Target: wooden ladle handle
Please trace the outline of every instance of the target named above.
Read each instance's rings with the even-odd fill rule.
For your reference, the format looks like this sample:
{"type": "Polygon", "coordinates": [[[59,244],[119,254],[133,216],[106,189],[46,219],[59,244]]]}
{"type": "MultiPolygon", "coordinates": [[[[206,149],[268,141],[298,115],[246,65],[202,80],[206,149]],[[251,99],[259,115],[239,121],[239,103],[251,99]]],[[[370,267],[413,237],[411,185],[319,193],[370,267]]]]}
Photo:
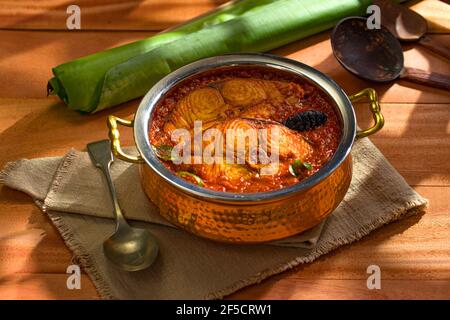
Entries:
{"type": "Polygon", "coordinates": [[[430,72],[418,69],[405,67],[403,71],[400,75],[400,78],[406,80],[416,83],[431,87],[442,89],[450,91],[450,76],[438,73],[430,72]]]}
{"type": "Polygon", "coordinates": [[[433,38],[426,35],[419,40],[419,44],[420,44],[428,49],[433,52],[445,58],[450,60],[450,48],[443,42],[434,38],[433,38]]]}

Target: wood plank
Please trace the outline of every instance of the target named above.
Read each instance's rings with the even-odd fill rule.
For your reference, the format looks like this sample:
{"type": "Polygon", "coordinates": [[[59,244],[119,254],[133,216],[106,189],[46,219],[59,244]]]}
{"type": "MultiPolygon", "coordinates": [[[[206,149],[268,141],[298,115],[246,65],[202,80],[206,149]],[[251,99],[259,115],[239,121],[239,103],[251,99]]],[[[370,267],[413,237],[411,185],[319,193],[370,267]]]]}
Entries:
{"type": "MultiPolygon", "coordinates": [[[[0,99],[0,140],[9,142],[0,146],[0,167],[6,162],[25,157],[52,156],[65,154],[69,148],[84,149],[86,142],[107,138],[106,118],[108,114],[115,114],[122,117],[132,117],[139,101],[133,101],[124,105],[92,115],[83,115],[68,109],[54,97],[47,99],[0,99]],[[20,144],[20,148],[15,147],[20,144]]],[[[386,119],[385,127],[378,133],[372,137],[372,141],[376,144],[394,166],[405,178],[411,185],[450,185],[450,128],[448,124],[450,113],[449,105],[437,104],[383,104],[382,109],[386,119]]],[[[360,127],[369,127],[372,121],[368,108],[358,103],[357,111],[360,127]]],[[[132,130],[126,128],[120,133],[124,145],[133,145],[132,130]]]]}
{"type": "MultiPolygon", "coordinates": [[[[143,33],[135,32],[82,32],[43,32],[21,31],[0,31],[0,39],[2,46],[0,53],[0,72],[4,79],[0,88],[0,98],[45,98],[47,81],[52,77],[51,68],[57,65],[82,56],[147,37],[154,33],[148,32],[143,33]],[[19,39],[26,39],[26,41],[16,41],[19,39]]],[[[314,67],[332,77],[347,93],[352,94],[366,87],[374,87],[378,91],[382,101],[392,103],[450,103],[450,93],[440,90],[400,81],[393,83],[382,85],[364,81],[352,75],[343,68],[332,55],[328,31],[273,51],[274,53],[286,56],[314,67]]],[[[450,74],[450,64],[425,49],[410,45],[406,47],[406,65],[427,70],[432,70],[450,74]]],[[[450,34],[437,36],[444,41],[450,41],[450,34]]]]}
{"type": "Polygon", "coordinates": [[[95,288],[87,275],[82,275],[80,282],[81,282],[81,289],[68,290],[66,283],[68,275],[66,274],[56,274],[46,273],[42,274],[38,273],[32,273],[30,274],[16,274],[12,276],[0,278],[0,299],[9,300],[30,300],[39,299],[43,300],[58,299],[63,299],[67,300],[76,299],[99,299],[95,288]]]}
{"type": "Polygon", "coordinates": [[[296,279],[367,279],[366,269],[370,265],[377,265],[381,268],[382,279],[397,280],[402,279],[419,280],[434,280],[445,279],[450,280],[450,243],[447,239],[450,233],[450,204],[447,199],[450,195],[450,187],[414,187],[417,191],[429,200],[429,207],[424,215],[411,217],[393,223],[375,231],[364,239],[351,245],[345,246],[326,256],[319,258],[316,262],[295,269],[279,277],[285,279],[289,278],[296,279]]]}
{"type": "Polygon", "coordinates": [[[19,273],[65,273],[67,268],[72,262],[72,254],[67,248],[58,232],[46,215],[44,214],[34,205],[29,197],[25,195],[5,187],[0,187],[0,208],[2,213],[0,217],[1,224],[0,231],[0,279],[19,273]]]}
{"type": "MultiPolygon", "coordinates": [[[[107,138],[108,134],[106,124],[108,112],[104,112],[87,116],[68,109],[57,98],[47,99],[27,99],[15,104],[16,99],[1,99],[0,125],[1,131],[0,140],[9,142],[0,144],[0,148],[4,153],[0,160],[1,165],[8,161],[25,157],[29,158],[41,156],[48,156],[63,155],[72,147],[83,151],[87,142],[107,138]],[[15,117],[9,116],[9,110],[14,110],[15,117]]],[[[119,108],[114,108],[109,111],[122,117],[131,117],[136,109],[137,100],[119,108]]],[[[124,145],[132,145],[132,131],[128,129],[123,131],[124,145]]]]}
{"type": "Polygon", "coordinates": [[[360,241],[341,248],[320,258],[313,263],[298,267],[279,275],[274,276],[257,285],[246,288],[228,297],[232,299],[450,299],[450,243],[448,239],[450,232],[450,204],[448,200],[450,196],[450,187],[415,187],[416,190],[429,200],[430,204],[426,214],[401,220],[377,230],[360,241]],[[368,290],[366,284],[368,275],[367,267],[371,265],[378,265],[381,270],[381,290],[368,290]]]}
{"type": "MultiPolygon", "coordinates": [[[[293,299],[297,300],[336,299],[345,300],[368,299],[440,299],[449,300],[448,289],[450,280],[383,280],[381,290],[371,290],[367,289],[365,280],[324,280],[318,279],[313,280],[277,281],[269,280],[230,296],[226,299],[293,299]]],[[[19,299],[23,300],[32,299],[98,299],[94,288],[86,276],[82,276],[81,290],[69,290],[65,287],[67,275],[53,274],[31,274],[21,274],[0,282],[1,299],[19,299]]]]}
{"type": "MultiPolygon", "coordinates": [[[[185,21],[210,10],[227,1],[225,0],[192,0],[188,1],[178,0],[144,0],[138,1],[116,0],[106,2],[95,0],[83,0],[75,2],[81,8],[81,30],[162,30],[185,21]]],[[[25,29],[56,30],[66,30],[67,7],[73,3],[66,0],[42,0],[38,2],[31,0],[16,1],[12,0],[3,0],[0,4],[0,28],[21,30],[25,29]]],[[[449,16],[449,6],[441,1],[433,0],[413,1],[409,6],[428,20],[430,32],[448,32],[450,23],[449,16]]]]}
{"type": "MultiPolygon", "coordinates": [[[[382,104],[381,108],[385,118],[385,127],[370,138],[392,164],[405,178],[410,185],[450,185],[450,128],[449,124],[450,114],[449,105],[425,104],[408,105],[396,104],[382,104]]],[[[370,127],[373,121],[368,108],[362,104],[357,104],[356,111],[359,125],[363,128],[370,127]]]]}
{"type": "Polygon", "coordinates": [[[81,12],[81,30],[162,30],[190,19],[212,9],[227,1],[225,0],[192,0],[188,1],[178,0],[142,0],[138,1],[118,0],[108,1],[84,0],[73,2],[65,0],[42,0],[38,1],[28,0],[15,1],[11,0],[3,0],[0,4],[0,28],[9,29],[40,29],[67,30],[66,21],[69,16],[66,12],[68,6],[74,4],[79,5],[81,12]]]}
{"type": "Polygon", "coordinates": [[[268,280],[258,285],[242,291],[228,297],[230,299],[264,299],[321,300],[326,299],[333,300],[384,299],[407,300],[422,299],[426,300],[439,299],[447,300],[450,299],[449,294],[450,280],[382,280],[380,290],[369,290],[366,284],[366,280],[325,280],[321,279],[307,280],[268,280]]]}
{"type": "MultiPolygon", "coordinates": [[[[376,231],[357,243],[343,247],[334,252],[319,259],[314,263],[299,267],[275,277],[298,279],[314,279],[318,277],[325,279],[366,279],[366,267],[374,263],[382,268],[383,279],[418,279],[427,280],[450,279],[450,244],[448,240],[450,233],[450,204],[447,200],[450,196],[450,187],[417,187],[416,190],[429,200],[430,204],[425,215],[418,217],[412,217],[396,222],[376,231]]],[[[27,196],[2,186],[0,192],[0,245],[0,278],[18,273],[65,273],[67,267],[71,264],[72,256],[64,244],[56,229],[52,226],[47,216],[38,210],[27,196]]]]}
{"type": "Polygon", "coordinates": [[[46,96],[46,83],[52,76],[52,68],[65,62],[109,48],[115,47],[151,36],[154,32],[129,32],[125,33],[115,32],[98,33],[94,32],[53,32],[13,31],[0,31],[0,41],[2,45],[0,52],[0,72],[2,76],[2,84],[0,88],[0,98],[41,98],[46,96]],[[19,40],[26,39],[26,41],[19,40]]]}
{"type": "MultiPolygon", "coordinates": [[[[271,278],[258,285],[240,291],[229,298],[298,299],[420,298],[450,299],[450,202],[450,136],[449,115],[450,93],[409,84],[403,81],[381,86],[363,81],[349,74],[333,58],[328,37],[329,31],[279,49],[274,52],[311,65],[333,77],[349,94],[367,86],[373,86],[379,91],[386,120],[386,128],[371,138],[396,168],[417,191],[431,201],[426,214],[420,217],[411,217],[379,229],[361,241],[344,247],[309,264],[271,278]],[[368,290],[366,286],[366,267],[371,264],[380,265],[382,272],[382,290],[368,290]]],[[[7,162],[18,158],[62,155],[71,147],[83,149],[86,142],[107,137],[105,122],[107,114],[113,113],[122,117],[131,117],[139,101],[133,101],[95,115],[82,115],[69,110],[56,98],[44,98],[46,82],[51,75],[51,67],[75,58],[149,36],[155,32],[89,32],[88,29],[118,30],[160,30],[208,10],[224,0],[165,1],[149,0],[135,1],[113,0],[106,4],[93,0],[77,1],[82,8],[82,32],[0,31],[0,73],[2,77],[0,91],[0,168],[7,162]]],[[[83,274],[81,290],[67,290],[65,270],[72,260],[72,256],[48,218],[35,207],[28,197],[16,191],[0,186],[0,299],[12,299],[97,298],[95,289],[87,276],[83,274]]],[[[65,30],[65,8],[71,3],[61,0],[29,1],[5,1],[0,2],[0,29],[52,29],[65,30]]],[[[406,65],[450,74],[448,62],[412,44],[405,47],[406,65]]],[[[412,5],[430,20],[431,32],[442,32],[448,29],[449,13],[435,0],[427,0],[412,5]]],[[[357,104],[358,123],[362,127],[370,126],[370,115],[364,104],[357,104]]],[[[132,130],[121,131],[124,145],[132,145],[132,130]]],[[[439,40],[450,42],[450,35],[438,35],[439,40]]]]}
{"type": "Polygon", "coordinates": [[[450,30],[450,8],[449,4],[439,0],[428,0],[416,2],[409,7],[427,19],[428,25],[428,32],[433,33],[442,33],[440,32],[448,33],[450,30]]]}
{"type": "MultiPolygon", "coordinates": [[[[312,264],[278,276],[284,279],[317,279],[318,275],[324,279],[364,279],[365,268],[374,261],[382,267],[385,279],[399,280],[408,277],[428,280],[447,279],[450,268],[448,259],[449,215],[449,188],[439,187],[418,187],[417,190],[430,200],[431,206],[427,214],[418,221],[414,218],[399,222],[374,233],[365,240],[344,248],[312,264]]],[[[87,116],[70,111],[55,99],[0,99],[0,140],[9,142],[0,146],[0,164],[23,157],[63,155],[71,145],[78,149],[83,149],[87,141],[106,137],[105,119],[107,113],[87,116]]],[[[448,105],[383,104],[382,108],[386,118],[386,127],[372,139],[407,180],[424,185],[448,185],[450,171],[445,160],[449,158],[448,105]],[[427,158],[430,164],[423,167],[415,167],[410,171],[411,166],[422,158],[427,158]],[[422,146],[432,143],[436,146],[432,149],[427,149],[422,146]],[[397,144],[398,139],[402,139],[403,143],[397,144]],[[433,158],[427,155],[434,151],[433,158]]],[[[11,276],[17,273],[63,273],[71,260],[71,255],[46,217],[24,195],[3,187],[0,192],[0,232],[3,236],[0,242],[0,276],[11,276]]],[[[137,100],[121,108],[116,108],[111,111],[123,117],[131,116],[136,105],[137,100]]],[[[360,125],[364,127],[370,124],[370,115],[361,103],[357,108],[360,125]]],[[[123,131],[124,144],[132,144],[132,131],[123,131]]],[[[277,297],[276,293],[269,291],[266,297],[277,297]]],[[[49,296],[42,292],[42,298],[49,296]]]]}
{"type": "MultiPolygon", "coordinates": [[[[258,286],[242,290],[231,298],[262,298],[267,299],[290,298],[315,298],[317,293],[322,292],[321,297],[347,299],[350,295],[355,297],[378,298],[398,298],[401,290],[417,298],[446,297],[442,292],[442,285],[450,282],[450,245],[448,241],[450,226],[450,205],[447,200],[450,195],[450,188],[426,187],[418,187],[418,191],[430,200],[430,206],[426,214],[421,217],[412,217],[392,224],[376,231],[361,241],[344,247],[309,264],[273,277],[258,286]],[[372,264],[380,265],[382,275],[382,291],[368,291],[365,286],[366,268],[372,264]],[[337,282],[342,286],[338,291],[334,286],[337,282]],[[418,287],[410,287],[413,282],[418,287]],[[397,291],[393,285],[398,287],[397,291]]],[[[86,298],[93,296],[91,291],[83,291],[91,287],[90,281],[83,277],[82,284],[82,292],[65,290],[66,268],[71,263],[71,254],[63,244],[57,232],[50,224],[44,214],[35,209],[28,198],[15,191],[3,187],[0,192],[0,227],[0,234],[4,235],[0,242],[0,297],[5,298],[14,294],[25,294],[24,298],[71,298],[73,294],[86,298]]]]}

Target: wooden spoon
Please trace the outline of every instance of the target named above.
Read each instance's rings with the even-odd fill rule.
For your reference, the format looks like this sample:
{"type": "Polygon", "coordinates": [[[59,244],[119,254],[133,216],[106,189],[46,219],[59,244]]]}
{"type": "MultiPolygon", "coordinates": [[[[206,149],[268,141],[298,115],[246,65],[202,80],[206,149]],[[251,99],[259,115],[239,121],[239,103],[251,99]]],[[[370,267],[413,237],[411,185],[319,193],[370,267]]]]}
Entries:
{"type": "Polygon", "coordinates": [[[344,68],[358,76],[365,79],[378,82],[388,82],[400,78],[409,81],[450,91],[450,76],[442,74],[412,68],[404,67],[404,58],[402,48],[398,40],[391,34],[387,28],[381,26],[381,29],[367,29],[367,19],[360,17],[350,17],[342,20],[337,24],[332,33],[331,42],[334,55],[344,68]]]}
{"type": "Polygon", "coordinates": [[[389,0],[373,0],[373,4],[378,5],[381,11],[381,24],[385,27],[399,40],[407,42],[412,42],[416,41],[423,46],[435,53],[450,60],[450,48],[442,42],[432,38],[426,35],[427,31],[427,21],[421,15],[406,7],[395,3],[389,0]]]}

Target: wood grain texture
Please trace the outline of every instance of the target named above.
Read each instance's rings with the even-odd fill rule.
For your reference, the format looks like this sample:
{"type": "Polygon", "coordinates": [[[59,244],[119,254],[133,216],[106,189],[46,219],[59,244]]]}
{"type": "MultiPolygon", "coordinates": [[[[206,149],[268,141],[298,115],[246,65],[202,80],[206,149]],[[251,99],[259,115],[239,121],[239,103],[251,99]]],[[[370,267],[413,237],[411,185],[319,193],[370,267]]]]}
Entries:
{"type": "MultiPolygon", "coordinates": [[[[228,1],[226,0],[166,0],[162,2],[158,0],[115,0],[109,1],[87,0],[80,0],[75,2],[66,0],[42,0],[38,1],[28,0],[17,1],[13,0],[1,0],[0,5],[0,28],[18,30],[36,29],[43,30],[67,30],[66,21],[69,16],[66,11],[68,6],[75,3],[81,8],[81,30],[134,30],[159,31],[180,23],[206,12],[228,1]]],[[[427,0],[423,1],[412,1],[409,6],[427,19],[429,32],[436,33],[446,33],[450,31],[450,5],[438,0],[427,0]]]]}
{"type": "Polygon", "coordinates": [[[409,7],[421,15],[427,20],[428,24],[428,32],[433,33],[446,33],[450,32],[450,5],[442,1],[438,0],[428,0],[424,1],[416,1],[409,7]]]}
{"type": "MultiPolygon", "coordinates": [[[[241,291],[230,298],[321,298],[329,291],[329,298],[367,297],[401,298],[401,290],[395,290],[393,283],[411,289],[411,280],[420,288],[427,288],[434,291],[434,295],[421,295],[421,290],[416,291],[417,297],[443,297],[440,287],[450,279],[450,215],[449,163],[445,160],[450,158],[448,118],[448,105],[438,104],[382,104],[387,126],[372,139],[410,184],[416,185],[417,191],[430,200],[430,207],[424,216],[411,218],[395,223],[375,232],[364,240],[342,248],[313,263],[275,277],[262,286],[241,291]],[[369,264],[377,264],[382,268],[383,276],[391,285],[381,292],[365,290],[366,269],[369,264]],[[421,165],[422,158],[432,161],[431,165],[421,165]],[[428,120],[408,123],[411,118],[428,120]],[[344,290],[345,284],[348,279],[348,289],[344,290]],[[321,286],[311,286],[319,282],[321,286]],[[430,144],[430,148],[422,147],[430,144]]],[[[4,187],[0,191],[0,280],[0,297],[15,296],[17,285],[30,292],[24,296],[30,298],[75,297],[90,297],[92,293],[88,284],[82,289],[83,293],[68,291],[64,285],[67,277],[64,273],[71,260],[71,255],[47,217],[37,209],[27,196],[4,187]]],[[[105,113],[87,117],[66,109],[59,102],[45,99],[0,99],[0,139],[10,143],[0,145],[0,166],[8,161],[24,157],[51,156],[63,154],[71,147],[83,150],[86,142],[106,137],[105,113]],[[9,116],[7,110],[15,110],[9,116]]],[[[357,114],[361,126],[370,125],[370,116],[364,104],[358,104],[357,114]]],[[[124,117],[131,115],[135,107],[136,101],[113,112],[124,117]]],[[[132,131],[123,131],[124,144],[132,144],[132,131]]]]}
{"type": "MultiPolygon", "coordinates": [[[[327,32],[279,49],[274,52],[308,64],[328,74],[350,94],[370,85],[380,93],[386,125],[372,140],[394,166],[416,190],[431,202],[425,215],[408,218],[381,228],[357,243],[343,247],[311,264],[298,267],[234,294],[229,298],[292,299],[380,299],[432,299],[450,299],[450,134],[450,94],[401,81],[386,85],[376,85],[361,80],[349,74],[333,58],[327,32]],[[382,290],[368,290],[366,286],[366,267],[372,264],[380,265],[382,273],[382,290]]],[[[110,113],[126,118],[132,116],[139,102],[136,100],[94,115],[84,115],[68,110],[56,97],[45,98],[45,85],[51,74],[51,67],[71,59],[100,50],[150,36],[154,32],[90,32],[8,31],[0,31],[0,150],[0,168],[7,162],[23,158],[63,155],[72,147],[83,151],[87,142],[107,138],[106,117],[110,113]]],[[[72,261],[72,255],[47,217],[39,211],[29,198],[19,192],[0,186],[0,299],[84,299],[99,298],[87,275],[83,275],[81,290],[68,290],[66,268],[72,261]]],[[[156,0],[126,2],[119,0],[109,1],[111,12],[102,14],[105,4],[92,0],[81,1],[93,14],[91,20],[84,18],[85,26],[97,29],[140,29],[150,21],[151,30],[165,27],[207,10],[222,1],[194,0],[188,6],[185,1],[169,0],[162,4],[156,0]],[[124,16],[120,23],[109,18],[120,14],[124,16]]],[[[63,15],[55,8],[67,5],[64,0],[12,2],[8,0],[0,2],[0,26],[15,29],[39,28],[64,29],[60,26],[63,15]]],[[[426,50],[409,44],[405,47],[406,65],[450,74],[449,64],[426,50]]],[[[355,105],[359,126],[364,127],[371,125],[371,116],[365,103],[355,105]]],[[[121,130],[124,145],[132,145],[132,130],[121,130]]],[[[435,36],[448,42],[449,34],[435,36]]],[[[449,18],[437,12],[440,17],[438,22],[449,18]]]]}
{"type": "MultiPolygon", "coordinates": [[[[129,33],[115,32],[47,32],[21,31],[0,31],[0,38],[2,45],[0,52],[0,69],[5,78],[0,87],[0,97],[9,98],[45,98],[47,81],[52,77],[51,68],[67,61],[109,48],[141,39],[150,36],[155,33],[145,32],[133,32],[129,33]],[[28,39],[25,41],[17,41],[17,39],[28,39]]],[[[366,87],[372,86],[375,84],[360,79],[346,71],[336,60],[331,51],[329,32],[325,32],[320,34],[289,45],[273,51],[273,53],[289,57],[314,67],[330,76],[340,84],[347,93],[352,94],[366,87]]],[[[382,102],[401,103],[446,103],[450,98],[450,93],[443,90],[430,88],[404,81],[399,81],[377,86],[382,102]]],[[[438,70],[442,73],[450,74],[450,64],[444,59],[431,53],[419,46],[407,45],[405,49],[405,66],[420,68],[427,70],[438,70]]],[[[432,35],[442,41],[450,42],[450,35],[432,35]]]]}
{"type": "Polygon", "coordinates": [[[253,287],[231,297],[233,299],[296,299],[321,300],[325,299],[336,300],[369,299],[394,299],[398,300],[411,299],[429,300],[436,299],[449,299],[449,294],[450,280],[384,280],[381,286],[381,290],[368,290],[366,284],[366,280],[338,280],[317,279],[313,280],[298,280],[284,281],[268,280],[257,287],[253,287]]]}
{"type": "MultiPolygon", "coordinates": [[[[421,217],[413,217],[394,223],[379,230],[357,243],[344,247],[309,264],[273,277],[261,284],[240,291],[229,298],[251,298],[275,299],[300,298],[412,298],[449,298],[450,264],[448,237],[450,222],[448,215],[450,208],[447,200],[450,195],[450,188],[443,189],[443,193],[436,192],[438,187],[421,187],[417,190],[430,200],[431,205],[426,214],[421,217]],[[368,290],[365,284],[367,279],[366,268],[372,264],[380,265],[382,272],[382,291],[368,290]]],[[[88,278],[83,277],[81,290],[67,290],[66,286],[67,276],[65,272],[68,265],[72,263],[70,254],[63,244],[57,232],[51,225],[47,218],[32,205],[27,197],[17,192],[3,188],[0,192],[0,209],[1,213],[12,212],[0,219],[0,224],[8,223],[8,234],[0,239],[0,298],[90,298],[96,295],[88,278]],[[15,207],[4,203],[5,198],[10,199],[10,203],[21,204],[15,207]]]]}
{"type": "Polygon", "coordinates": [[[0,5],[0,28],[20,30],[26,29],[53,30],[67,30],[66,21],[69,16],[66,11],[69,5],[75,4],[80,7],[81,15],[81,30],[162,30],[185,21],[212,9],[227,1],[225,0],[167,0],[163,1],[155,0],[111,0],[107,1],[89,0],[70,1],[66,0],[23,0],[19,1],[11,0],[1,0],[0,5]]]}
{"type": "Polygon", "coordinates": [[[67,278],[67,274],[55,273],[25,273],[23,274],[16,274],[13,276],[0,278],[0,285],[1,299],[11,299],[28,300],[43,299],[41,300],[60,299],[63,297],[67,300],[76,299],[76,300],[95,299],[99,299],[95,288],[89,279],[88,276],[83,274],[81,277],[81,289],[68,290],[66,284],[67,278]]]}
{"type": "MultiPolygon", "coordinates": [[[[94,115],[85,115],[69,110],[55,98],[41,99],[0,99],[0,140],[9,142],[0,145],[0,167],[6,162],[25,157],[50,156],[65,154],[69,148],[84,149],[87,142],[107,138],[106,118],[108,114],[113,114],[127,118],[131,118],[138,104],[137,100],[94,115]]],[[[387,121],[381,132],[371,138],[389,160],[411,185],[434,185],[441,186],[450,184],[450,129],[449,124],[450,110],[447,104],[398,104],[382,103],[382,111],[387,121]]],[[[368,127],[371,123],[371,116],[366,105],[359,103],[356,108],[360,127],[368,127]]],[[[123,129],[120,134],[124,145],[133,145],[132,129],[123,129]]]]}

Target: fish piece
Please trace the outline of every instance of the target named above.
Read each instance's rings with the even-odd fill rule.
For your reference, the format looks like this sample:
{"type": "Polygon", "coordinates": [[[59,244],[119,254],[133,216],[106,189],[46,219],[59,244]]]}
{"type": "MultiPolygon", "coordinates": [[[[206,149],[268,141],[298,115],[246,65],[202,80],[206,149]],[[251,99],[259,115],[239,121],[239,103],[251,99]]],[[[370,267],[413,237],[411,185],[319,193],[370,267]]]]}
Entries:
{"type": "Polygon", "coordinates": [[[273,82],[274,81],[256,79],[238,78],[222,81],[210,84],[210,86],[218,89],[227,103],[235,107],[248,107],[262,102],[266,100],[276,100],[281,101],[283,97],[273,82]]]}
{"type": "Polygon", "coordinates": [[[199,120],[206,122],[226,117],[225,111],[229,108],[224,101],[223,97],[217,89],[210,87],[203,87],[195,90],[179,101],[176,107],[172,112],[169,119],[166,123],[164,129],[165,132],[171,132],[176,129],[180,128],[191,129],[194,125],[194,121],[199,120]]]}
{"type": "Polygon", "coordinates": [[[305,94],[303,88],[299,85],[292,82],[242,78],[236,78],[209,84],[213,87],[218,89],[222,95],[226,103],[234,107],[239,109],[234,115],[241,117],[280,120],[280,121],[285,119],[274,119],[274,116],[280,113],[280,111],[287,111],[285,106],[290,106],[289,110],[293,108],[295,109],[301,107],[301,101],[305,94]]]}
{"type": "MultiPolygon", "coordinates": [[[[210,128],[221,132],[223,137],[221,141],[222,145],[222,163],[202,164],[196,165],[195,170],[202,179],[213,181],[218,181],[218,179],[224,179],[230,182],[241,182],[249,181],[260,173],[263,168],[268,167],[271,163],[261,163],[261,156],[265,156],[269,159],[272,152],[278,151],[278,161],[285,164],[289,163],[294,159],[305,159],[312,151],[312,147],[304,140],[300,134],[277,122],[269,120],[244,118],[236,118],[217,123],[210,128]],[[273,143],[277,143],[278,149],[276,147],[273,143]]],[[[274,175],[280,175],[288,174],[287,169],[289,165],[280,165],[274,175]],[[279,172],[283,169],[285,172],[279,172]]],[[[211,142],[209,141],[203,141],[203,151],[211,142]]]]}
{"type": "Polygon", "coordinates": [[[215,122],[236,117],[241,117],[270,119],[289,101],[298,101],[304,94],[302,87],[294,83],[279,81],[274,81],[258,79],[235,78],[218,82],[212,83],[208,87],[199,88],[191,92],[177,103],[164,127],[165,133],[170,133],[179,128],[192,129],[196,120],[202,120],[204,130],[210,127],[215,122]]]}

